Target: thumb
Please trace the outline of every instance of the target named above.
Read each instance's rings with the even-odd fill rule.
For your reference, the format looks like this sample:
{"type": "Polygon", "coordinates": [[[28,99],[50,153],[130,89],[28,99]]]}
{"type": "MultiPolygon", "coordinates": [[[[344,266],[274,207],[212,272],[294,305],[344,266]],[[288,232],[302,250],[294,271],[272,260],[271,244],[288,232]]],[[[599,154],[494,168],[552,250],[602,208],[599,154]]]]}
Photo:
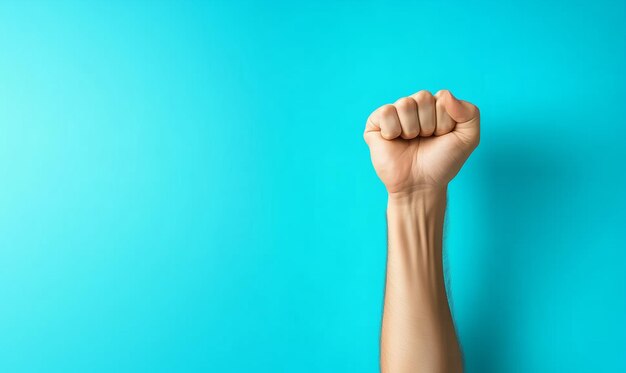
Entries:
{"type": "Polygon", "coordinates": [[[446,90],[444,90],[437,93],[438,99],[442,99],[445,110],[456,123],[454,131],[465,143],[477,146],[480,138],[480,113],[478,108],[469,102],[457,99],[452,93],[446,90]]]}
{"type": "Polygon", "coordinates": [[[477,107],[470,103],[465,101],[459,100],[449,91],[445,90],[440,93],[441,98],[444,100],[444,106],[446,110],[450,116],[455,122],[459,123],[468,122],[478,117],[479,112],[477,107]]]}

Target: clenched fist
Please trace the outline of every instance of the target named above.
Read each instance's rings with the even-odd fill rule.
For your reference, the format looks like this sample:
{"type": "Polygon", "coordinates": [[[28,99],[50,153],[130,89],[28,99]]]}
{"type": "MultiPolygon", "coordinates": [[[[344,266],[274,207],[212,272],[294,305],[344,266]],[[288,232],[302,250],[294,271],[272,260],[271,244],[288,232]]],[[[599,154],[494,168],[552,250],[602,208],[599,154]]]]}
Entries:
{"type": "Polygon", "coordinates": [[[466,160],[479,143],[480,133],[479,125],[480,121],[479,111],[477,107],[468,102],[456,99],[449,91],[443,90],[434,95],[424,90],[410,96],[402,98],[394,103],[382,106],[374,111],[367,120],[364,137],[369,147],[374,168],[390,194],[409,192],[422,189],[445,187],[458,172],[466,160]]]}

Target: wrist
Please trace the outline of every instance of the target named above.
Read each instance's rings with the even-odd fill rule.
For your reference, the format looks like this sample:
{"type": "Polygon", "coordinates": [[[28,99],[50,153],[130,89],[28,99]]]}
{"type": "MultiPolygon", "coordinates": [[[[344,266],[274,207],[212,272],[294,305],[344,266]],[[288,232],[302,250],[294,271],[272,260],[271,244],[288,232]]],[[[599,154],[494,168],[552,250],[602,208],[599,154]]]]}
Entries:
{"type": "Polygon", "coordinates": [[[432,186],[415,188],[405,191],[388,193],[388,208],[415,208],[427,212],[434,208],[441,207],[445,209],[445,205],[447,190],[447,185],[442,186],[432,186]]]}
{"type": "Polygon", "coordinates": [[[389,244],[389,250],[399,249],[404,253],[419,249],[421,252],[440,251],[446,205],[446,187],[440,188],[427,188],[415,189],[408,192],[389,194],[387,213],[389,244]],[[403,243],[398,245],[398,240],[403,243]]]}

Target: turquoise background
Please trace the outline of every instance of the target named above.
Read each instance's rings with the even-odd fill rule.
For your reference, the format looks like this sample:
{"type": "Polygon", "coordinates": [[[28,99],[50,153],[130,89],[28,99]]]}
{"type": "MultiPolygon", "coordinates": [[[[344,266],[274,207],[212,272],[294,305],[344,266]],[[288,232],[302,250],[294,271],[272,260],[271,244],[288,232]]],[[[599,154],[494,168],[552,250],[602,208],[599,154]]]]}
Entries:
{"type": "Polygon", "coordinates": [[[453,309],[469,372],[626,372],[626,3],[603,1],[457,2],[117,2],[9,1],[0,3],[0,372],[376,372],[385,264],[385,190],[373,172],[361,132],[366,118],[375,107],[422,89],[448,89],[482,108],[482,144],[450,186],[446,242],[453,309]]]}

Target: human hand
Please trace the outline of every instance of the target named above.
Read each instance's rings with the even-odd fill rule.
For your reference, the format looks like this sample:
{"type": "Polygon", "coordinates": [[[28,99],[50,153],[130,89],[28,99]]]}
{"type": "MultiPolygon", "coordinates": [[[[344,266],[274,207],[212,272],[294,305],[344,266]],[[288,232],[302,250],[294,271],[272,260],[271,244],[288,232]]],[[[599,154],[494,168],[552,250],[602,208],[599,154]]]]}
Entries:
{"type": "Polygon", "coordinates": [[[370,149],[372,162],[377,174],[385,185],[389,194],[403,194],[419,190],[445,187],[459,171],[466,160],[479,143],[480,133],[480,117],[478,108],[471,103],[456,99],[448,90],[442,90],[433,96],[430,92],[423,90],[408,97],[401,98],[393,104],[384,105],[374,111],[367,120],[364,137],[370,149]]]}

